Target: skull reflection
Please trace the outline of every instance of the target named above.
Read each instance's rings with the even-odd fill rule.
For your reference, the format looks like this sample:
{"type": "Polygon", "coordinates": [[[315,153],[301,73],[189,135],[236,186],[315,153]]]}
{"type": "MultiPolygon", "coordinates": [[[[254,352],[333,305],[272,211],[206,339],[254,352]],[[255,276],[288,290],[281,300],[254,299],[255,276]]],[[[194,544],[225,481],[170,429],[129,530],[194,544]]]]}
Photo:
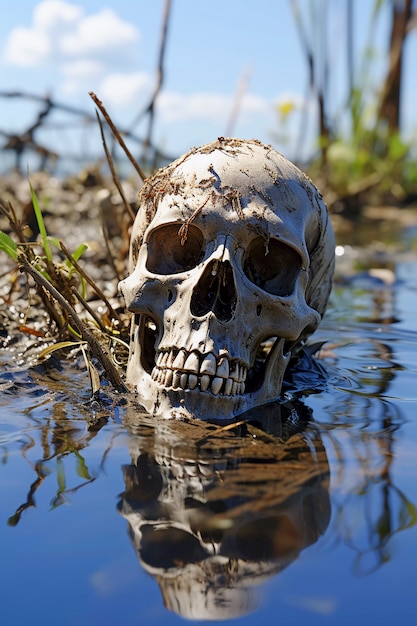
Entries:
{"type": "Polygon", "coordinates": [[[326,452],[318,431],[310,422],[311,414],[301,403],[271,404],[258,411],[259,421],[227,429],[215,429],[200,420],[156,420],[150,428],[149,417],[138,416],[136,410],[127,414],[131,463],[122,467],[126,490],[121,495],[118,508],[129,524],[129,533],[141,565],[158,582],[166,608],[188,619],[221,620],[234,618],[255,610],[259,604],[259,585],[281,572],[297,559],[303,550],[317,541],[327,528],[330,519],[329,468],[326,452]],[[261,430],[260,425],[273,429],[261,430]]]}
{"type": "Polygon", "coordinates": [[[275,150],[255,140],[220,139],[215,142],[193,150],[157,173],[145,182],[140,195],[141,205],[131,234],[130,276],[120,284],[128,308],[134,315],[126,382],[138,392],[143,405],[150,413],[161,413],[180,406],[200,418],[228,418],[279,398],[284,374],[290,360],[320,323],[330,293],[334,262],[334,237],[326,207],[317,189],[304,174],[275,150]]]}

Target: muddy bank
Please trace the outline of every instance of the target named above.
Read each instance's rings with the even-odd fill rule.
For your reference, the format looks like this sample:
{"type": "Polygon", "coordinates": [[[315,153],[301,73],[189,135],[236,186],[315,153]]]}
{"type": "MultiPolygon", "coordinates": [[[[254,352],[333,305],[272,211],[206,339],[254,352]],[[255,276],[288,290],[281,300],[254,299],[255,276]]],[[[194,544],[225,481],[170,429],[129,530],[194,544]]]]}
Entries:
{"type": "MultiPolygon", "coordinates": [[[[39,202],[48,235],[63,241],[67,249],[72,252],[83,242],[88,246],[79,263],[101,290],[125,325],[124,330],[128,328],[127,317],[124,312],[124,303],[118,293],[118,283],[126,274],[131,219],[112,180],[105,179],[98,170],[92,169],[66,180],[60,180],[44,172],[30,174],[30,180],[39,202]]],[[[337,238],[339,258],[336,280],[343,281],[346,276],[376,268],[386,270],[392,274],[379,274],[385,279],[392,280],[395,256],[399,254],[415,254],[417,250],[417,208],[377,207],[364,207],[360,219],[350,220],[340,215],[332,215],[337,238]]],[[[0,344],[2,348],[2,364],[8,367],[24,367],[34,363],[45,348],[57,341],[57,329],[46,310],[31,278],[17,270],[15,263],[0,251],[1,259],[0,286],[0,344]]],[[[6,208],[12,206],[23,227],[28,246],[32,246],[38,255],[43,255],[38,226],[34,214],[28,177],[14,172],[0,178],[0,203],[6,208]]],[[[137,209],[138,181],[123,181],[123,190],[134,213],[137,209]]],[[[97,315],[106,315],[105,308],[96,293],[87,284],[85,298],[97,315]]],[[[16,239],[5,216],[0,214],[0,229],[16,239]]],[[[53,252],[56,263],[65,262],[63,251],[54,248],[53,252]]],[[[84,307],[78,303],[77,312],[92,321],[84,307]]]]}
{"type": "MultiPolygon", "coordinates": [[[[30,181],[38,199],[48,236],[64,242],[65,248],[72,254],[81,243],[87,246],[78,263],[118,316],[123,317],[124,305],[118,294],[118,281],[125,276],[131,220],[112,181],[103,179],[99,173],[93,170],[63,181],[42,172],[30,175],[30,181]]],[[[0,341],[3,365],[10,367],[21,367],[33,364],[45,348],[59,340],[67,339],[77,341],[77,336],[64,337],[49,313],[45,308],[45,294],[27,273],[20,272],[15,262],[0,250],[1,260],[0,285],[0,341]]],[[[19,249],[23,250],[32,249],[35,255],[44,256],[38,224],[35,218],[28,178],[17,173],[12,173],[6,177],[0,177],[0,203],[6,209],[0,216],[0,229],[15,241],[26,240],[19,249]],[[17,233],[5,213],[10,214],[12,210],[15,214],[22,234],[17,233]]],[[[82,293],[89,306],[105,325],[109,323],[108,309],[91,285],[73,272],[68,282],[82,293]]],[[[69,275],[66,258],[54,239],[51,249],[55,266],[62,270],[62,278],[66,282],[69,275]]],[[[127,181],[123,185],[125,196],[136,211],[137,185],[127,181]]],[[[93,330],[96,325],[84,306],[78,302],[75,309],[93,330]]],[[[58,307],[50,297],[52,310],[58,307]]],[[[63,294],[68,285],[62,284],[63,294]]]]}

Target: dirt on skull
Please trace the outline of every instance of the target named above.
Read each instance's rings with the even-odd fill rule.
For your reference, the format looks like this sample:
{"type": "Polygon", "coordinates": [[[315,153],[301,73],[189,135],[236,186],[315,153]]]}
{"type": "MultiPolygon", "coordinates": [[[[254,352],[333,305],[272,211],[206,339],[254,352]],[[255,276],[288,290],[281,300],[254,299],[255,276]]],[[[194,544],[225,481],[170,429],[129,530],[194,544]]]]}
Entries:
{"type": "Polygon", "coordinates": [[[327,209],[317,188],[299,169],[272,148],[257,141],[219,138],[216,142],[191,151],[148,179],[141,191],[139,209],[132,232],[129,277],[121,283],[121,289],[133,318],[127,381],[150,413],[159,413],[179,409],[205,419],[229,418],[279,398],[284,374],[291,357],[318,326],[325,311],[331,287],[334,265],[334,236],[327,209]]]}

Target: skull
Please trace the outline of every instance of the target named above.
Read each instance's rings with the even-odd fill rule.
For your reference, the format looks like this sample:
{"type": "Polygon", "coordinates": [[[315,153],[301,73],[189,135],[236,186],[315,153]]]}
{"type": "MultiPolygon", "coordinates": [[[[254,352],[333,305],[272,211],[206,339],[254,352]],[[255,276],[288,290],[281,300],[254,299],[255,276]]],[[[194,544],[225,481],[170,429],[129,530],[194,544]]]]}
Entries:
{"type": "Polygon", "coordinates": [[[252,408],[279,399],[284,373],[290,360],[320,323],[330,293],[334,264],[334,235],[326,207],[317,189],[301,171],[272,148],[257,141],[220,138],[213,143],[194,149],[147,179],[140,193],[140,207],[132,231],[130,257],[130,276],[120,283],[127,307],[133,314],[131,343],[127,371],[127,384],[136,390],[145,409],[154,415],[181,408],[200,418],[211,419],[232,418],[252,408]]]}

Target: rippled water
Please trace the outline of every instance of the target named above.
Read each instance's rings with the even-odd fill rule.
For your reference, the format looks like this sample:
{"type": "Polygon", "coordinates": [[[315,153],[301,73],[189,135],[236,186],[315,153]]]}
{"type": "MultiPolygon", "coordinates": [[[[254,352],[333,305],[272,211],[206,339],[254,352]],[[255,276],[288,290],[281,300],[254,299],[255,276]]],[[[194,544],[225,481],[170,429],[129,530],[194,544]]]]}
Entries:
{"type": "Polygon", "coordinates": [[[183,618],[252,621],[255,615],[260,624],[385,624],[414,622],[417,542],[417,261],[403,257],[395,265],[395,281],[390,284],[368,274],[346,279],[335,287],[326,319],[315,337],[326,342],[321,354],[329,374],[325,387],[298,393],[288,391],[285,403],[270,406],[249,423],[226,430],[198,422],[154,421],[140,411],[133,400],[104,394],[102,405],[91,405],[85,373],[69,362],[57,370],[57,363],[17,371],[7,354],[2,356],[0,424],[0,480],[1,612],[3,624],[120,625],[179,623],[183,618]]]}

